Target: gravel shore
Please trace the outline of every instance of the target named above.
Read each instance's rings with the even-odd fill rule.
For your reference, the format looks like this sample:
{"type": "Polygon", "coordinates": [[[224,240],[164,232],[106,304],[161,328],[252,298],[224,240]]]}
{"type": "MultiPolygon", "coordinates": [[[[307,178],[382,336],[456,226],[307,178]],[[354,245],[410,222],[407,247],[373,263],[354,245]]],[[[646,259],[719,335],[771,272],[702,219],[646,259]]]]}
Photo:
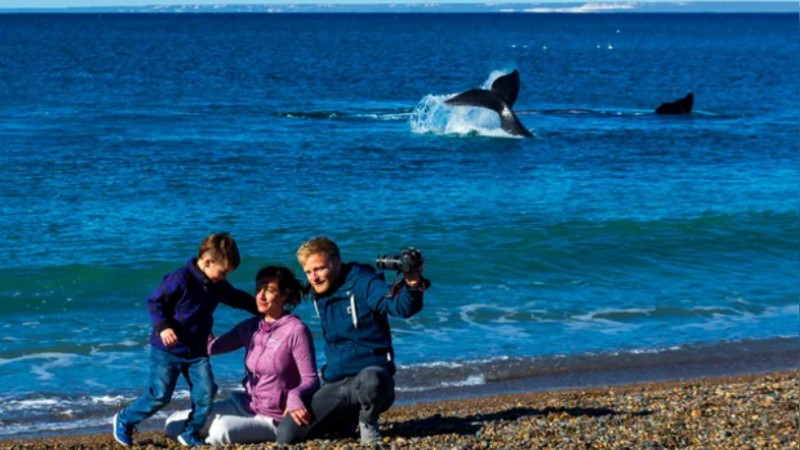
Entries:
{"type": "MultiPolygon", "coordinates": [[[[559,391],[540,392],[418,404],[393,408],[380,419],[385,443],[372,448],[401,449],[518,449],[549,448],[567,449],[610,448],[797,449],[800,420],[800,370],[764,374],[559,391]]],[[[0,448],[9,450],[46,448],[75,449],[120,448],[109,434],[19,440],[0,440],[0,448]]],[[[273,444],[241,445],[228,447],[239,449],[283,448],[340,450],[362,448],[356,439],[314,440],[292,447],[281,447],[273,444]]],[[[177,443],[166,439],[162,432],[145,432],[134,436],[139,448],[147,449],[178,448],[177,443]]]]}

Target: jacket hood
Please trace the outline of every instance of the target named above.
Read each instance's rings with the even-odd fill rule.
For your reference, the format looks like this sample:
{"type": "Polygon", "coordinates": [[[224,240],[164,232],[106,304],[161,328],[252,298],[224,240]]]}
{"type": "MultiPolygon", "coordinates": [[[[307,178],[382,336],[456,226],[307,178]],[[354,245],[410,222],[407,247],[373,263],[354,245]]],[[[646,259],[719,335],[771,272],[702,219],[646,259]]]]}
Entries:
{"type": "Polygon", "coordinates": [[[351,287],[355,280],[365,276],[372,277],[376,275],[376,270],[371,266],[366,264],[354,263],[348,263],[343,269],[347,268],[346,276],[344,282],[342,283],[342,287],[351,287]]]}
{"type": "Polygon", "coordinates": [[[210,284],[210,280],[208,278],[200,269],[198,265],[198,258],[192,258],[187,261],[186,266],[189,273],[194,279],[202,285],[210,284]]]}
{"type": "Polygon", "coordinates": [[[352,290],[356,281],[364,277],[371,278],[377,276],[383,278],[383,274],[377,274],[376,270],[372,266],[355,262],[351,262],[342,265],[340,276],[329,291],[323,294],[312,293],[312,299],[316,301],[321,301],[331,297],[340,291],[347,291],[352,290]]]}
{"type": "Polygon", "coordinates": [[[290,312],[286,312],[277,320],[273,322],[269,322],[264,320],[264,316],[263,314],[258,317],[259,323],[259,329],[264,331],[268,331],[277,329],[284,326],[289,326],[297,322],[301,322],[297,316],[290,312]]]}

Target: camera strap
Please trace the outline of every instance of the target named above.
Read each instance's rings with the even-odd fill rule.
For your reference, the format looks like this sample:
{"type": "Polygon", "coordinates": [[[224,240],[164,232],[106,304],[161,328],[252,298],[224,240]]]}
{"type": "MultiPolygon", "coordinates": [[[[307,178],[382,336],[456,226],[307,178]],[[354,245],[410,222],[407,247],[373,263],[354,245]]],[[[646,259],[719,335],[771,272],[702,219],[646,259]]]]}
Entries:
{"type": "Polygon", "coordinates": [[[407,284],[404,278],[403,279],[401,275],[392,285],[389,291],[385,296],[387,298],[393,298],[397,296],[404,286],[409,288],[407,289],[423,292],[430,286],[430,281],[425,278],[421,278],[419,284],[416,286],[412,287],[407,284]]]}
{"type": "Polygon", "coordinates": [[[398,295],[400,291],[406,284],[404,278],[396,279],[385,296],[387,298],[394,298],[398,295]]]}

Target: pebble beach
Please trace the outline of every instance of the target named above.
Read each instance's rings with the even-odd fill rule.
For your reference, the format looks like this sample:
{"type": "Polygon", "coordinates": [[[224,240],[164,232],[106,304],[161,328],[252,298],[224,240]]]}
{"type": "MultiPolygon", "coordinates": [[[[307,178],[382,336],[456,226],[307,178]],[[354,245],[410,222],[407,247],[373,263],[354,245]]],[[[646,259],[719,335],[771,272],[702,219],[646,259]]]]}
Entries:
{"type": "MultiPolygon", "coordinates": [[[[773,373],[615,386],[516,394],[426,403],[395,407],[381,417],[381,427],[385,442],[372,448],[403,449],[511,449],[556,448],[560,449],[613,448],[797,449],[800,418],[800,370],[773,373]]],[[[11,450],[47,448],[66,449],[121,448],[109,435],[76,435],[20,440],[0,440],[0,448],[11,450]]],[[[292,446],[269,444],[235,445],[227,448],[246,449],[269,448],[339,450],[361,448],[357,438],[328,440],[319,439],[292,446]]],[[[179,448],[177,443],[166,438],[162,432],[149,431],[135,435],[136,448],[148,449],[179,448]]]]}

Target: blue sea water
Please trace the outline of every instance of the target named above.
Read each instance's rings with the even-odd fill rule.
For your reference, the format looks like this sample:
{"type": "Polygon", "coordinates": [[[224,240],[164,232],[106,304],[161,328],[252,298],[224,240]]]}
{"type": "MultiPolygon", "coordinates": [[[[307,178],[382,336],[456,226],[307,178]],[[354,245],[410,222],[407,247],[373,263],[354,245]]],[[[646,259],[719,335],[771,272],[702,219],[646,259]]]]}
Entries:
{"type": "MultiPolygon", "coordinates": [[[[423,249],[432,286],[423,312],[410,320],[393,320],[401,396],[431,398],[439,388],[459,389],[550,374],[569,379],[579,373],[634,370],[655,361],[672,368],[704,359],[705,367],[749,353],[793,353],[797,365],[799,220],[798,145],[800,90],[800,38],[796,14],[619,14],[597,15],[521,14],[377,14],[215,15],[7,14],[0,16],[0,225],[4,266],[0,275],[0,433],[3,438],[94,430],[145,388],[149,320],[144,303],[163,274],[185,263],[207,233],[227,229],[236,237],[245,259],[231,281],[246,290],[260,265],[279,262],[300,271],[292,255],[311,236],[326,235],[338,241],[345,259],[373,263],[375,256],[411,245],[423,249]],[[514,109],[536,138],[523,139],[505,135],[492,111],[443,105],[446,98],[466,89],[489,86],[494,77],[516,68],[523,83],[514,109]],[[687,116],[656,116],[654,107],[689,93],[695,94],[695,112],[687,116]]],[[[234,390],[242,374],[241,353],[212,360],[222,391],[234,390]]],[[[214,330],[219,334],[244,317],[221,305],[214,330]]],[[[321,349],[321,332],[312,307],[305,303],[297,311],[309,324],[321,349]]]]}

